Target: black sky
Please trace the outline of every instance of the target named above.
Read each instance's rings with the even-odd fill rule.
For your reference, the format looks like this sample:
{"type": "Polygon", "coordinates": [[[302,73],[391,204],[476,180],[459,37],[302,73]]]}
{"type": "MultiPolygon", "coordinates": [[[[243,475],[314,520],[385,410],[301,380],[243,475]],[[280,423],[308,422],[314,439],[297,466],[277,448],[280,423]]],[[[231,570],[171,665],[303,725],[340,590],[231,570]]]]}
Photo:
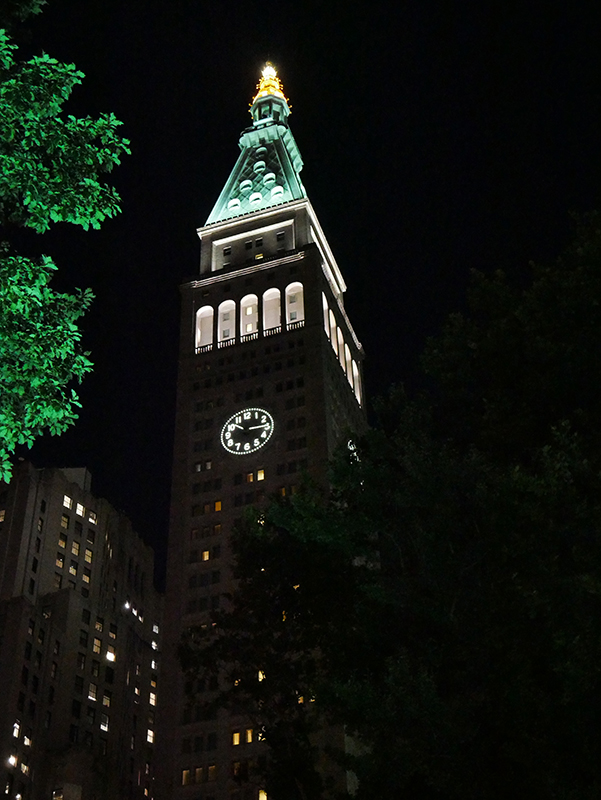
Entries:
{"type": "Polygon", "coordinates": [[[462,306],[470,269],[505,269],[523,275],[530,260],[550,260],[568,243],[571,232],[569,213],[598,207],[601,178],[601,65],[596,4],[563,3],[281,2],[162,0],[51,0],[43,14],[29,23],[31,38],[22,53],[45,51],[62,61],[74,62],[87,76],[69,103],[70,114],[115,112],[134,151],[110,177],[122,195],[123,214],[94,233],[61,225],[34,242],[39,251],[52,255],[61,269],[56,288],[93,287],[97,301],[82,323],[96,369],[80,388],[83,407],[78,424],[61,438],[46,437],[28,454],[37,466],[87,465],[94,475],[94,490],[128,513],[138,531],[155,546],[161,563],[166,539],[179,315],[178,284],[198,271],[199,245],[195,230],[204,223],[236,159],[238,133],[249,124],[248,107],[265,58],[276,64],[292,106],[291,125],[305,162],[302,178],[348,285],[346,308],[366,351],[367,393],[381,393],[393,381],[417,385],[416,360],[427,335],[435,334],[448,313],[462,306]]]}

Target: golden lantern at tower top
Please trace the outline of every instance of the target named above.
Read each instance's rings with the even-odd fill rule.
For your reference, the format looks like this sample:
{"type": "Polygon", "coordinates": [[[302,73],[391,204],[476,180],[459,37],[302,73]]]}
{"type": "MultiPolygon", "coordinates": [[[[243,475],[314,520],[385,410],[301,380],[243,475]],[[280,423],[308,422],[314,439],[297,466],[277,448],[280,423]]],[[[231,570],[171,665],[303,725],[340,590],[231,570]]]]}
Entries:
{"type": "Polygon", "coordinates": [[[275,67],[270,62],[266,62],[265,66],[262,71],[262,75],[257,87],[257,91],[252,101],[253,105],[260,98],[270,95],[279,97],[287,102],[287,98],[284,96],[282,83],[278,76],[275,67]]]}

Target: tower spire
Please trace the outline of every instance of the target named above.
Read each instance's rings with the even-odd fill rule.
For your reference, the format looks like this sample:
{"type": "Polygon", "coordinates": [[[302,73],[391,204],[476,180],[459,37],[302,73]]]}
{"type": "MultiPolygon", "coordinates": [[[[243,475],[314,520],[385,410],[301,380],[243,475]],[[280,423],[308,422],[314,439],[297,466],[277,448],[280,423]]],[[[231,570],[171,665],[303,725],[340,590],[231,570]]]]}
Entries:
{"type": "Polygon", "coordinates": [[[236,164],[209,217],[206,224],[213,224],[295,200],[306,198],[306,193],[300,177],[303,164],[301,155],[288,125],[289,105],[275,67],[271,62],[266,62],[250,108],[253,124],[242,132],[239,142],[241,152],[236,164]]]}

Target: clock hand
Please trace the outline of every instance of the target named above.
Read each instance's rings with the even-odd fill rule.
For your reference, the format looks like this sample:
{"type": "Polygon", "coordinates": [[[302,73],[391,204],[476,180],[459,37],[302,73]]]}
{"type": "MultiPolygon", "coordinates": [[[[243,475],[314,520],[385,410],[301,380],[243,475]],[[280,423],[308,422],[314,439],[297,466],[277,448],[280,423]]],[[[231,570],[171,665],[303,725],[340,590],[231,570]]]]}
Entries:
{"type": "Polygon", "coordinates": [[[267,428],[269,427],[269,423],[264,423],[266,424],[255,426],[250,426],[249,429],[250,430],[265,428],[267,428]]]}

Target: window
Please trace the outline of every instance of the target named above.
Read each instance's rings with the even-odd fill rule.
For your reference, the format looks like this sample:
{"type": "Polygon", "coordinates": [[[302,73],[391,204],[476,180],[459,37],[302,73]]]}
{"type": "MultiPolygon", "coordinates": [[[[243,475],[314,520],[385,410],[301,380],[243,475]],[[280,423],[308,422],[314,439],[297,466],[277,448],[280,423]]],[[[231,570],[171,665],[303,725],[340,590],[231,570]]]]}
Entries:
{"type": "Polygon", "coordinates": [[[115,646],[111,644],[110,643],[107,647],[106,658],[110,661],[115,661],[116,659],[116,655],[115,646]]]}
{"type": "Polygon", "coordinates": [[[78,556],[80,551],[80,546],[79,542],[75,541],[73,541],[71,551],[73,555],[78,556]]]}
{"type": "Polygon", "coordinates": [[[88,520],[91,524],[97,524],[97,513],[94,511],[89,511],[89,515],[88,520]]]}
{"type": "Polygon", "coordinates": [[[245,731],[245,739],[246,743],[252,743],[253,739],[253,729],[248,727],[245,731]]]}
{"type": "MultiPolygon", "coordinates": [[[[78,652],[77,657],[77,668],[82,671],[85,669],[85,662],[86,658],[84,654],[78,652]]],[[[80,645],[81,643],[81,633],[85,634],[86,640],[84,646],[87,645],[87,633],[83,630],[80,634],[80,645]]]]}
{"type": "Polygon", "coordinates": [[[240,745],[241,741],[241,738],[240,731],[234,731],[232,735],[232,746],[236,746],[240,745]]]}
{"type": "Polygon", "coordinates": [[[65,514],[61,514],[61,528],[66,529],[68,529],[69,525],[69,516],[65,514]]]}
{"type": "Polygon", "coordinates": [[[304,308],[303,287],[300,282],[295,282],[288,285],[286,289],[286,323],[299,322],[304,320],[304,308]]]}
{"type": "Polygon", "coordinates": [[[149,704],[152,706],[156,706],[156,693],[154,692],[150,692],[149,697],[149,704]]]}
{"type": "Polygon", "coordinates": [[[76,561],[71,560],[69,568],[69,574],[74,576],[78,575],[77,574],[78,565],[76,561]]]}
{"type": "Polygon", "coordinates": [[[190,769],[185,769],[183,770],[182,771],[182,775],[181,782],[182,786],[186,786],[191,784],[191,773],[190,769]]]}
{"type": "Polygon", "coordinates": [[[55,563],[57,568],[62,569],[64,566],[64,555],[59,552],[57,552],[55,563]]]}
{"type": "Polygon", "coordinates": [[[87,531],[87,542],[91,544],[94,544],[95,540],[95,531],[92,529],[88,528],[87,531]]]}
{"type": "Polygon", "coordinates": [[[85,516],[85,510],[84,506],[80,503],[76,503],[76,514],[80,516],[85,516]]]}
{"type": "Polygon", "coordinates": [[[93,652],[97,654],[101,654],[101,639],[95,637],[93,641],[93,652]]]}
{"type": "Polygon", "coordinates": [[[222,502],[221,500],[217,500],[214,504],[214,508],[215,512],[220,512],[222,509],[222,502]]]}
{"type": "Polygon", "coordinates": [[[91,682],[89,683],[88,692],[88,699],[91,700],[95,701],[97,700],[98,688],[97,684],[91,682]]]}
{"type": "Polygon", "coordinates": [[[59,536],[58,542],[58,546],[62,548],[66,548],[67,541],[67,537],[63,534],[61,533],[59,536]]]}
{"type": "Polygon", "coordinates": [[[91,668],[91,672],[92,676],[97,677],[99,676],[100,672],[100,662],[96,659],[92,660],[91,668]]]}
{"type": "Polygon", "coordinates": [[[150,743],[154,743],[154,730],[152,729],[147,729],[147,742],[150,743]]]}
{"type": "Polygon", "coordinates": [[[109,728],[109,716],[105,713],[101,714],[101,718],[100,727],[102,731],[108,732],[109,728]]]}
{"type": "Polygon", "coordinates": [[[73,501],[71,497],[65,494],[63,500],[63,506],[68,509],[71,509],[73,505],[73,501]]]}
{"type": "Polygon", "coordinates": [[[93,559],[93,553],[92,549],[86,548],[84,557],[86,562],[91,564],[93,559]]]}
{"type": "Polygon", "coordinates": [[[111,703],[111,699],[112,695],[110,691],[106,690],[105,690],[103,694],[102,705],[107,708],[110,707],[111,703]]]}
{"type": "Polygon", "coordinates": [[[101,632],[103,631],[104,623],[104,619],[99,617],[97,617],[95,623],[95,630],[101,632]]]}
{"type": "Polygon", "coordinates": [[[86,566],[83,570],[83,574],[82,579],[85,583],[89,584],[91,580],[91,570],[88,568],[86,566]]]}

